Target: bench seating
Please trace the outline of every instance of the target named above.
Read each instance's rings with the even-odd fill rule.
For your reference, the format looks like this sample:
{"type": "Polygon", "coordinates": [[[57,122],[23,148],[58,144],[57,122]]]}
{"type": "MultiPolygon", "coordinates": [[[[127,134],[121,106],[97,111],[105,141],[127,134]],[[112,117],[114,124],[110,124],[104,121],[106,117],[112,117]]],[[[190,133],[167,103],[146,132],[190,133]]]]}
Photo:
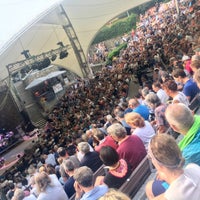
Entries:
{"type": "MultiPolygon", "coordinates": [[[[151,169],[149,161],[147,155],[140,163],[123,185],[121,186],[119,190],[126,194],[130,197],[133,198],[145,181],[151,173],[151,169]]],[[[105,173],[104,165],[103,165],[95,172],[94,176],[94,180],[95,180],[97,176],[101,176],[106,174],[105,173]]],[[[74,200],[75,198],[75,193],[70,199],[70,200],[74,200]]]]}
{"type": "Polygon", "coordinates": [[[140,163],[123,185],[120,187],[120,191],[121,191],[126,194],[132,199],[138,191],[148,177],[151,173],[151,169],[149,161],[147,155],[140,163]]]}

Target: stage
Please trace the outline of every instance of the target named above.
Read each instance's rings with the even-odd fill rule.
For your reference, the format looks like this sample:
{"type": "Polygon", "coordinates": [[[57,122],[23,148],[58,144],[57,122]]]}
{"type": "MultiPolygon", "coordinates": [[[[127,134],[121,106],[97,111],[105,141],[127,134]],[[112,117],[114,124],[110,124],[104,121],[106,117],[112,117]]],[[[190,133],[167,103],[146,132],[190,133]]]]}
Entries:
{"type": "Polygon", "coordinates": [[[2,157],[5,159],[5,163],[4,164],[0,169],[0,176],[1,176],[8,170],[16,164],[24,155],[24,151],[27,149],[31,149],[33,146],[38,140],[38,135],[36,134],[31,137],[27,136],[24,136],[20,143],[19,143],[16,145],[11,149],[1,156],[2,157]]]}

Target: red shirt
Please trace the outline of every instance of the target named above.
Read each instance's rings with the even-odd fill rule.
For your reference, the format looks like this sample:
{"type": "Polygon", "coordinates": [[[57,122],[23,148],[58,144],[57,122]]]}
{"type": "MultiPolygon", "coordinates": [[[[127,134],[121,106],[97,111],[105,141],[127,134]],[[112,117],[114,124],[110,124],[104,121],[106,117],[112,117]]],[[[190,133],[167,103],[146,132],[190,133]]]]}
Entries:
{"type": "Polygon", "coordinates": [[[135,169],[146,155],[147,154],[143,143],[141,139],[137,136],[135,135],[130,135],[132,136],[128,136],[125,140],[120,143],[118,149],[117,147],[117,151],[119,155],[120,159],[124,159],[125,160],[130,164],[132,172],[135,169]]]}
{"type": "Polygon", "coordinates": [[[95,151],[100,152],[101,148],[104,146],[110,146],[114,148],[116,150],[118,146],[111,136],[106,136],[102,142],[97,146],[95,147],[95,151]]]}

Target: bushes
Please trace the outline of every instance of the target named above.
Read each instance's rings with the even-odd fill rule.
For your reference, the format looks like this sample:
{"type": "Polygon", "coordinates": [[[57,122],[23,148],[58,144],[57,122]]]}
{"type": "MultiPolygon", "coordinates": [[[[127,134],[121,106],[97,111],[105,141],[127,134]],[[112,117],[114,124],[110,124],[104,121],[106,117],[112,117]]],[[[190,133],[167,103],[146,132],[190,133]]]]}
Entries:
{"type": "Polygon", "coordinates": [[[120,52],[120,50],[127,47],[127,43],[124,43],[122,44],[109,53],[107,58],[108,60],[107,59],[107,64],[113,63],[112,62],[113,57],[118,56],[120,52]]]}
{"type": "Polygon", "coordinates": [[[124,34],[124,33],[129,32],[133,29],[131,28],[135,28],[136,24],[137,15],[135,14],[131,14],[130,16],[124,19],[118,21],[114,23],[111,27],[105,26],[100,30],[93,42],[93,44],[94,44],[107,40],[117,37],[124,34]]]}

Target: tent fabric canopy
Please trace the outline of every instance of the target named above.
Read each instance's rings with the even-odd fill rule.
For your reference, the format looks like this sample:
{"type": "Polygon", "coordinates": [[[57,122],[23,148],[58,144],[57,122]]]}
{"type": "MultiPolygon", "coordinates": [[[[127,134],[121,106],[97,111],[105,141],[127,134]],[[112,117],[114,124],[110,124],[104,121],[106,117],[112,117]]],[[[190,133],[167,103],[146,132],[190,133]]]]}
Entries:
{"type": "Polygon", "coordinates": [[[25,90],[30,89],[42,83],[46,80],[46,77],[42,77],[38,78],[34,80],[24,89],[27,89],[25,90]]]}
{"type": "MultiPolygon", "coordinates": [[[[63,0],[56,6],[43,13],[33,22],[28,25],[14,38],[8,44],[1,53],[0,58],[0,79],[2,80],[8,77],[8,71],[6,67],[7,65],[24,59],[23,55],[20,54],[24,50],[28,50],[32,56],[37,55],[50,50],[58,48],[57,43],[61,41],[65,45],[69,45],[68,53],[68,57],[61,60],[58,58],[52,63],[61,66],[73,72],[82,77],[83,77],[83,74],[72,45],[63,27],[67,25],[67,19],[62,13],[61,7],[63,8],[72,25],[81,47],[86,58],[87,58],[89,46],[97,33],[106,23],[120,14],[132,8],[149,1],[150,0],[100,0],[102,1],[94,0],[63,0]]],[[[22,12],[19,10],[15,12],[22,12]]],[[[13,22],[17,20],[17,17],[13,22]]]]}
{"type": "Polygon", "coordinates": [[[67,72],[64,70],[62,71],[56,71],[52,72],[45,76],[40,77],[35,79],[24,89],[27,89],[25,90],[30,89],[42,83],[47,80],[58,76],[67,72]]]}

